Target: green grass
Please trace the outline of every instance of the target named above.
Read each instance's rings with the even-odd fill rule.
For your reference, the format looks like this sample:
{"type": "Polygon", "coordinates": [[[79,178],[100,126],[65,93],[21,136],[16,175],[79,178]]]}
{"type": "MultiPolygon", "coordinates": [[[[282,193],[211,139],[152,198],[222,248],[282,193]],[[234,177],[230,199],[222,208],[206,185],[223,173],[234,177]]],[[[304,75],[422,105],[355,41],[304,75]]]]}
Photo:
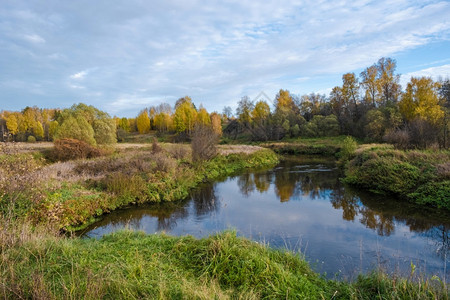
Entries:
{"type": "Polygon", "coordinates": [[[227,232],[201,239],[190,237],[173,237],[162,234],[148,235],[140,232],[120,231],[99,239],[59,238],[48,235],[21,240],[1,248],[0,273],[0,298],[88,299],[232,299],[445,299],[449,296],[446,287],[437,280],[414,282],[404,279],[394,279],[380,273],[361,275],[355,283],[328,280],[315,273],[301,256],[287,251],[275,250],[239,237],[233,232],[227,232]]]}
{"type": "Polygon", "coordinates": [[[354,158],[345,165],[345,182],[368,189],[377,193],[389,193],[422,205],[426,207],[450,210],[450,151],[433,151],[427,150],[423,151],[415,150],[406,151],[396,150],[389,146],[379,147],[368,147],[358,150],[354,158]]]}

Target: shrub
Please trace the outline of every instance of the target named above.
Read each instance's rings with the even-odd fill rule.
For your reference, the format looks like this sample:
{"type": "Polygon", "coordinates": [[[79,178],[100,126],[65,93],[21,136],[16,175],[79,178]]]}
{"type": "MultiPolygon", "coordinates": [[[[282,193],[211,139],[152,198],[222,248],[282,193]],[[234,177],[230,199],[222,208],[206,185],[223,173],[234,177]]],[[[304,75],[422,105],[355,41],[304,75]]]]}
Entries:
{"type": "Polygon", "coordinates": [[[177,159],[186,159],[189,153],[189,150],[183,145],[171,145],[167,150],[170,155],[174,158],[177,159]]]}
{"type": "Polygon", "coordinates": [[[340,158],[343,160],[350,160],[355,154],[355,152],[357,148],[357,144],[355,140],[350,136],[348,136],[344,139],[340,153],[340,158]]]}
{"type": "Polygon", "coordinates": [[[155,171],[158,171],[168,173],[172,172],[175,168],[176,166],[176,162],[171,158],[161,153],[159,153],[154,156],[154,160],[156,164],[155,169],[155,171]]]}
{"type": "Polygon", "coordinates": [[[193,134],[191,146],[192,148],[192,155],[193,161],[207,160],[212,158],[217,155],[217,148],[216,146],[218,142],[218,137],[211,126],[202,126],[200,125],[195,127],[193,134]]]}
{"type": "Polygon", "coordinates": [[[85,158],[91,158],[101,156],[106,153],[102,150],[92,146],[86,142],[74,139],[59,139],[54,142],[54,148],[51,155],[53,160],[59,160],[63,161],[67,160],[85,158]]]}
{"type": "Polygon", "coordinates": [[[30,143],[35,143],[36,142],[36,138],[35,137],[30,135],[27,139],[27,142],[30,143]]]}
{"type": "Polygon", "coordinates": [[[406,149],[409,147],[410,143],[410,136],[408,131],[403,129],[404,130],[393,130],[388,132],[383,138],[383,140],[391,144],[393,144],[395,148],[400,149],[406,149]]]}
{"type": "Polygon", "coordinates": [[[162,148],[160,147],[156,138],[153,138],[152,143],[152,153],[158,153],[162,151],[162,148]]]}

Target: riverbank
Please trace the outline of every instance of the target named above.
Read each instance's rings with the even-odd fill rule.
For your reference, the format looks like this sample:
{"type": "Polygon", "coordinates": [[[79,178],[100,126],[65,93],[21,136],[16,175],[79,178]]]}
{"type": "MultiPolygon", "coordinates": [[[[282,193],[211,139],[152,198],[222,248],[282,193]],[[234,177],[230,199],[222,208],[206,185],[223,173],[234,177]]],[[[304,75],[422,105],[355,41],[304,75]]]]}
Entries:
{"type": "Polygon", "coordinates": [[[368,190],[375,193],[388,194],[392,194],[398,197],[421,205],[425,208],[445,210],[450,212],[450,152],[443,150],[408,150],[410,151],[397,150],[389,145],[363,145],[355,152],[354,156],[349,162],[345,164],[345,182],[368,190]]]}
{"type": "Polygon", "coordinates": [[[18,151],[14,154],[4,154],[0,156],[1,188],[4,192],[1,196],[0,209],[2,213],[29,220],[35,224],[45,224],[66,231],[76,230],[93,222],[103,214],[125,206],[147,202],[175,201],[187,197],[190,190],[203,182],[214,180],[250,168],[274,167],[278,162],[278,158],[274,152],[258,147],[226,146],[224,150],[226,154],[222,154],[209,161],[192,163],[189,145],[164,144],[155,150],[148,146],[119,147],[114,154],[93,159],[51,163],[46,160],[41,152],[26,152],[18,151]]]}
{"type": "Polygon", "coordinates": [[[246,239],[237,237],[233,231],[197,240],[191,236],[173,237],[162,234],[147,235],[139,232],[123,231],[108,235],[98,240],[61,237],[57,237],[42,229],[32,231],[23,225],[0,235],[1,240],[0,273],[0,297],[6,298],[67,299],[97,299],[104,298],[127,299],[143,298],[154,299],[232,299],[378,299],[448,299],[448,292],[440,279],[421,280],[417,283],[411,283],[417,277],[412,270],[410,279],[390,278],[382,273],[362,275],[353,283],[325,279],[313,271],[301,256],[286,251],[274,250],[246,239]]]}

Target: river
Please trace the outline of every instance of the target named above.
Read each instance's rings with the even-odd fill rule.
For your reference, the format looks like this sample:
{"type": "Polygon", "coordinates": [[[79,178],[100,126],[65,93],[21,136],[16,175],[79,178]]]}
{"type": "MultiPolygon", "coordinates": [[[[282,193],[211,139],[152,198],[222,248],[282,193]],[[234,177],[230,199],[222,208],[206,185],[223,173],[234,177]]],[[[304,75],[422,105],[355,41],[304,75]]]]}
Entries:
{"type": "Polygon", "coordinates": [[[81,233],[86,237],[98,237],[125,227],[144,231],[148,233],[163,232],[173,235],[190,235],[202,237],[228,229],[236,230],[237,234],[276,248],[286,248],[303,254],[314,269],[329,278],[354,279],[359,273],[381,268],[387,272],[410,277],[412,263],[416,269],[415,274],[429,277],[436,275],[448,282],[450,263],[450,216],[434,213],[385,195],[377,195],[352,188],[341,183],[339,179],[340,173],[333,160],[315,157],[286,157],[278,166],[270,170],[253,171],[202,186],[194,191],[188,199],[174,203],[152,204],[133,207],[113,212],[81,233]]]}

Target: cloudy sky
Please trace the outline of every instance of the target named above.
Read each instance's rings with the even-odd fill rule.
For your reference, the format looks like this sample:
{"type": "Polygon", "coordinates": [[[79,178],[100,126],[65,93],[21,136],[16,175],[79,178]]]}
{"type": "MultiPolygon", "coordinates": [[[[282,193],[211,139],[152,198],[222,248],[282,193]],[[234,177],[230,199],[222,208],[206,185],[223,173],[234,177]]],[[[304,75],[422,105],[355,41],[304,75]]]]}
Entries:
{"type": "Polygon", "coordinates": [[[368,1],[324,1],[266,0],[212,1],[78,0],[0,0],[0,110],[20,110],[26,106],[53,107],[67,107],[75,103],[82,102],[93,105],[114,115],[132,117],[145,107],[165,102],[172,104],[180,97],[189,95],[197,105],[202,104],[210,111],[222,111],[224,106],[235,107],[238,100],[245,94],[254,99],[262,90],[272,99],[281,87],[299,95],[312,92],[328,93],[333,86],[340,85],[342,74],[348,72],[360,73],[362,69],[373,64],[382,56],[397,59],[397,72],[401,74],[403,85],[412,76],[420,75],[450,77],[450,1],[386,1],[382,0],[368,1]]]}

